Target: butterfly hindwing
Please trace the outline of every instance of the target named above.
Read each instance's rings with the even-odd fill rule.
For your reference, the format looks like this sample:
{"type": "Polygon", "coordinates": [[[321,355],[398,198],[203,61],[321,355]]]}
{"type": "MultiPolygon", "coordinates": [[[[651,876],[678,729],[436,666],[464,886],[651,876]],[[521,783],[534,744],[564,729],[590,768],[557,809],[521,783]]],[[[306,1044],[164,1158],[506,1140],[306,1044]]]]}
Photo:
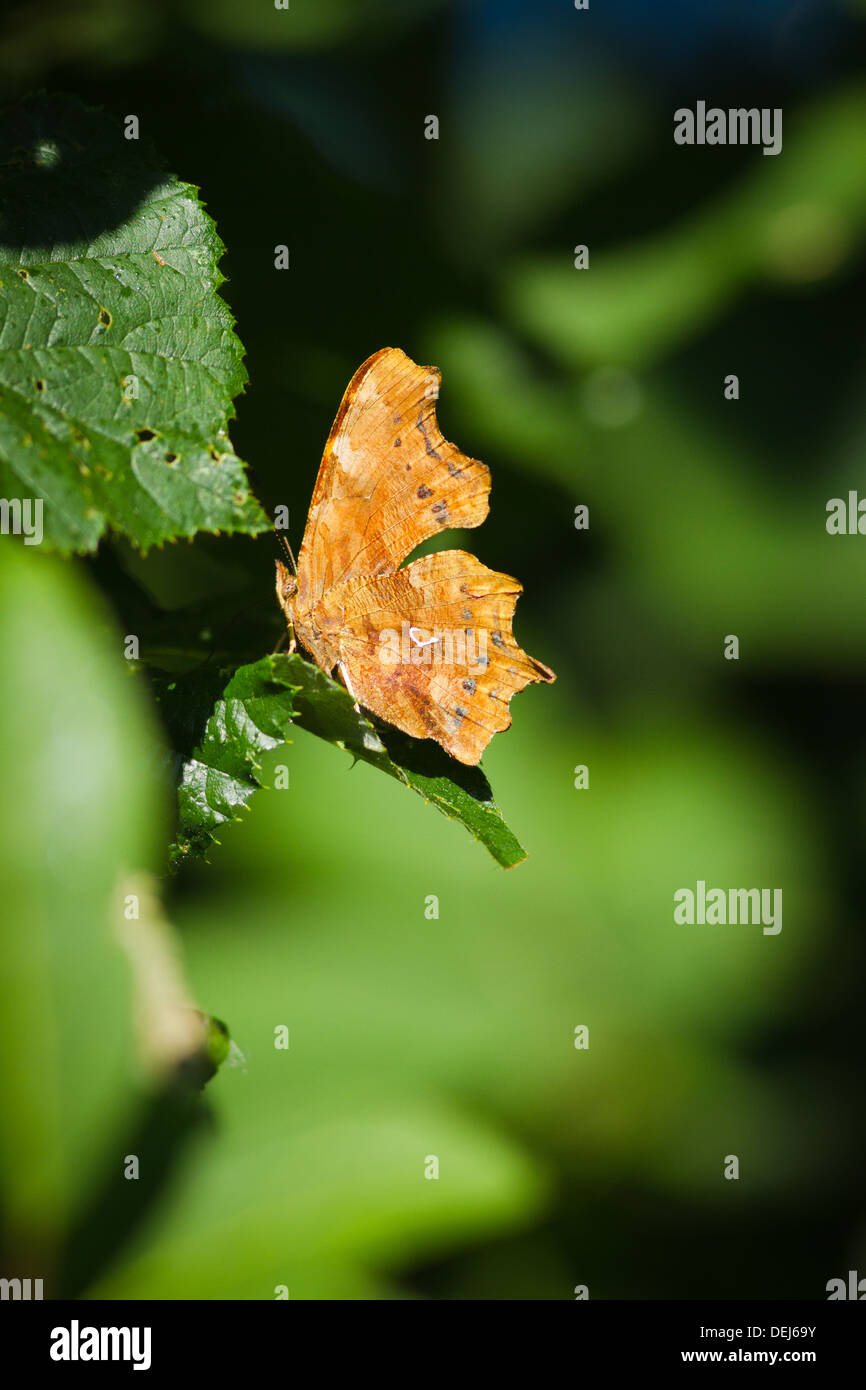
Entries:
{"type": "Polygon", "coordinates": [[[553,680],[553,673],[522,651],[510,630],[516,602],[522,590],[518,581],[486,567],[467,551],[449,550],[422,557],[392,575],[357,581],[342,594],[341,658],[352,693],[362,705],[416,737],[434,737],[448,753],[464,763],[476,764],[493,735],[511,725],[509,705],[512,696],[531,682],[553,680]]]}

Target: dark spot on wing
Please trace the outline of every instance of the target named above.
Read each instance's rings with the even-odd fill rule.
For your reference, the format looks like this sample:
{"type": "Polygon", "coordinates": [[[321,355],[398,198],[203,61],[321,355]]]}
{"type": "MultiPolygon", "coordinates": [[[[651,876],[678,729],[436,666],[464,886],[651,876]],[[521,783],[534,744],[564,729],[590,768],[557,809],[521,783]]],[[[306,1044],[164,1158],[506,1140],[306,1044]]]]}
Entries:
{"type": "Polygon", "coordinates": [[[424,441],[427,454],[437,460],[441,457],[431,442],[428,436],[422,408],[421,412],[416,423],[416,427],[421,433],[424,441]]]}
{"type": "Polygon", "coordinates": [[[433,495],[433,491],[422,484],[417,490],[417,496],[421,499],[426,499],[433,495]]]}
{"type": "Polygon", "coordinates": [[[400,439],[399,437],[395,439],[393,447],[398,448],[396,447],[401,447],[401,442],[402,444],[401,437],[400,439]]]}
{"type": "Polygon", "coordinates": [[[462,681],[462,688],[466,690],[471,695],[475,693],[476,689],[476,682],[475,678],[470,678],[462,681]]]}
{"type": "Polygon", "coordinates": [[[443,521],[447,519],[448,515],[448,509],[446,500],[442,500],[432,505],[430,510],[439,520],[443,521]]]}
{"type": "Polygon", "coordinates": [[[465,607],[462,611],[462,616],[464,620],[471,619],[472,615],[471,610],[465,607]]]}
{"type": "Polygon", "coordinates": [[[491,639],[494,645],[503,650],[507,648],[500,632],[491,632],[491,639]]]}

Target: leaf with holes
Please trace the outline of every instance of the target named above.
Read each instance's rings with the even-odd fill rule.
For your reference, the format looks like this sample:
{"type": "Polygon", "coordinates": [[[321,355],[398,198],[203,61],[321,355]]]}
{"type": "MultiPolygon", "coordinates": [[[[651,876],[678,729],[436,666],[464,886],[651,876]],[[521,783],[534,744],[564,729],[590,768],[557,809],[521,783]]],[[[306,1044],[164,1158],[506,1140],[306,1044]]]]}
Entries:
{"type": "Polygon", "coordinates": [[[224,248],[193,187],[166,176],[144,142],[125,138],[125,123],[65,98],[40,95],[2,112],[0,123],[0,495],[12,501],[12,523],[38,534],[40,507],[45,544],[65,553],[92,551],[108,528],[126,535],[143,550],[202,530],[255,533],[269,529],[269,522],[249,490],[243,466],[232,450],[227,427],[246,376],[230,310],[216,292],[224,278],[217,267],[224,248]]]}
{"type": "Polygon", "coordinates": [[[286,741],[293,717],[292,688],[274,678],[269,662],[273,657],[239,668],[233,675],[215,670],[175,677],[153,673],[154,694],[170,740],[176,752],[176,766],[178,822],[176,836],[170,850],[170,861],[174,866],[189,856],[204,855],[220,826],[238,816],[262,781],[262,755],[286,741]]]}
{"type": "Polygon", "coordinates": [[[494,803],[490,786],[480,769],[457,763],[430,740],[417,741],[357,711],[346,689],[299,655],[272,655],[238,669],[233,675],[214,673],[155,680],[157,700],[178,760],[178,830],[171,854],[173,864],[205,852],[223,823],[235,818],[261,783],[262,755],[285,741],[292,723],[340,747],[405,784],[445,814],[461,822],[503,868],[518,864],[527,856],[494,803]]]}

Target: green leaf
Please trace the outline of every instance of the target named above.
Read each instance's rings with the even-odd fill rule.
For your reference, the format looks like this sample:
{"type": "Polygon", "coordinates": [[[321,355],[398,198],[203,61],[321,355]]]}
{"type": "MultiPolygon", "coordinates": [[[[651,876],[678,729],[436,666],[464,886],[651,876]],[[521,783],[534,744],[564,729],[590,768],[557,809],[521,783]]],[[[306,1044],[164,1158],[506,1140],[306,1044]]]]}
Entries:
{"type": "Polygon", "coordinates": [[[318,668],[296,655],[272,655],[240,668],[229,678],[217,672],[156,682],[156,697],[178,756],[178,832],[170,855],[173,864],[206,850],[222,823],[235,818],[262,782],[262,756],[286,740],[292,722],[404,783],[449,817],[459,820],[504,868],[525,860],[526,854],[505,823],[481,768],[467,767],[450,758],[432,740],[417,741],[357,711],[347,691],[318,668]]]}
{"type": "Polygon", "coordinates": [[[92,551],[108,528],[127,535],[141,550],[203,530],[254,533],[269,529],[267,518],[249,491],[243,465],[232,450],[226,427],[246,378],[231,312],[216,291],[224,279],[217,267],[224,248],[193,187],[165,174],[145,141],[124,139],[124,123],[66,98],[38,96],[2,113],[0,123],[0,493],[8,498],[43,499],[44,543],[64,553],[92,551]]]}
{"type": "Polygon", "coordinates": [[[175,866],[189,855],[204,855],[222,824],[237,819],[254,791],[263,785],[262,755],[286,741],[292,718],[292,690],[276,678],[269,663],[278,658],[268,658],[240,668],[232,675],[217,671],[170,679],[155,677],[155,695],[177,756],[178,826],[169,861],[175,866]]]}
{"type": "Polygon", "coordinates": [[[15,1248],[46,1259],[84,1196],[96,1165],[117,1142],[118,1129],[130,1118],[138,1072],[131,1015],[133,973],[119,938],[126,921],[125,877],[157,854],[160,804],[156,779],[143,763],[156,734],[116,646],[112,647],[99,632],[104,617],[75,573],[58,562],[6,542],[0,549],[0,754],[4,793],[0,810],[0,880],[3,884],[3,912],[0,924],[0,1168],[5,1222],[15,1248]]]}
{"type": "Polygon", "coordinates": [[[279,1285],[287,1286],[291,1300],[355,1296],[344,1287],[351,1273],[388,1271],[412,1259],[441,1258],[462,1244],[523,1227],[550,1201],[545,1170],[509,1135],[431,1094],[382,1094],[373,1105],[365,1094],[341,1097],[336,1116],[294,1111],[289,1125],[282,1102],[255,1113],[244,1101],[241,1088],[228,1089],[223,1082],[212,1098],[220,1113],[221,1143],[200,1151],[198,1167],[182,1174],[179,1186],[129,1256],[86,1290],[90,1299],[185,1298],[193,1288],[202,1299],[272,1299],[279,1285]],[[424,1181],[424,1163],[433,1137],[446,1165],[447,1181],[424,1181]]]}
{"type": "Polygon", "coordinates": [[[480,767],[468,767],[451,758],[432,740],[416,740],[388,725],[359,713],[344,687],[330,679],[323,671],[295,655],[276,659],[285,663],[286,677],[299,683],[294,702],[299,725],[320,737],[338,745],[407,785],[449,817],[459,820],[484,846],[505,869],[525,860],[526,853],[507,826],[492,798],[491,788],[480,767]]]}

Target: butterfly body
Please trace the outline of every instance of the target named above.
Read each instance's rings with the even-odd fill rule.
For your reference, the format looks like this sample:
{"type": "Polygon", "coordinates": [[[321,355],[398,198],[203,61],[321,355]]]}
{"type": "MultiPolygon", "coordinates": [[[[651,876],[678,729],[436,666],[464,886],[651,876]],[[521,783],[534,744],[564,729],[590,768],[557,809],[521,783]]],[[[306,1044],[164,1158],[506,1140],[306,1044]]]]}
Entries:
{"type": "Polygon", "coordinates": [[[277,595],[295,637],[327,674],[337,673],[358,703],[416,738],[434,737],[451,755],[468,764],[477,763],[492,735],[510,724],[510,696],[531,682],[555,680],[554,673],[522,651],[510,633],[520,583],[485,567],[467,551],[453,550],[426,555],[401,568],[404,560],[422,541],[443,530],[479,526],[488,513],[489,470],[442,439],[434,413],[440,378],[437,369],[420,367],[398,349],[386,348],[366,360],[352,378],[326,444],[299,556],[297,577],[277,563],[277,595]]]}

